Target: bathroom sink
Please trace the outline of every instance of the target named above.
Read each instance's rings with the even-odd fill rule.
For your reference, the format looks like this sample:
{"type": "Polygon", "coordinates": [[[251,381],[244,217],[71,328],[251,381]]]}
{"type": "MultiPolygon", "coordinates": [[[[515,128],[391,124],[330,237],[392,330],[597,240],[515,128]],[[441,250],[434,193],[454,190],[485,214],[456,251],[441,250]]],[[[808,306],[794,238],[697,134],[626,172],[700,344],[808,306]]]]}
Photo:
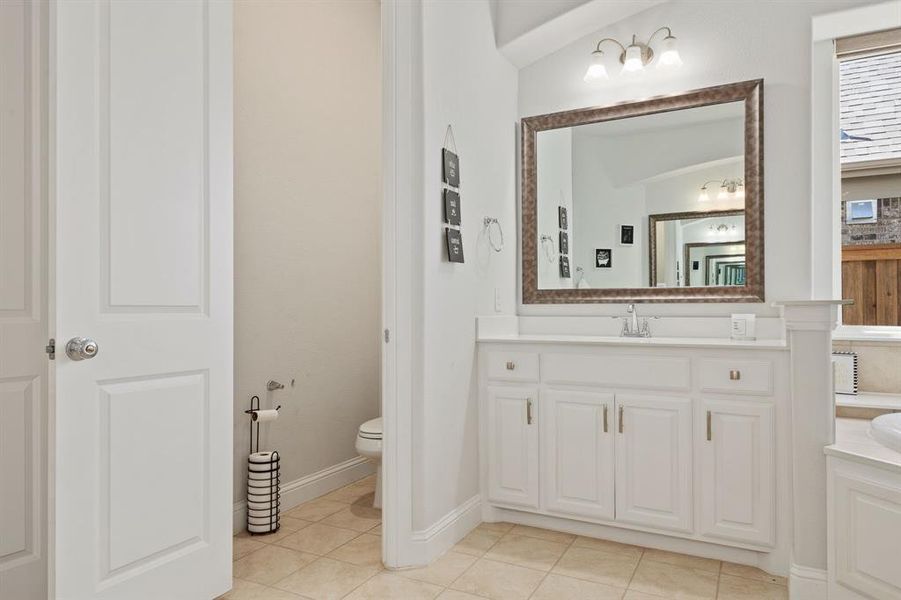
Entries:
{"type": "Polygon", "coordinates": [[[871,421],[870,428],[870,433],[871,437],[882,445],[901,453],[901,413],[890,413],[875,418],[871,421]]]}

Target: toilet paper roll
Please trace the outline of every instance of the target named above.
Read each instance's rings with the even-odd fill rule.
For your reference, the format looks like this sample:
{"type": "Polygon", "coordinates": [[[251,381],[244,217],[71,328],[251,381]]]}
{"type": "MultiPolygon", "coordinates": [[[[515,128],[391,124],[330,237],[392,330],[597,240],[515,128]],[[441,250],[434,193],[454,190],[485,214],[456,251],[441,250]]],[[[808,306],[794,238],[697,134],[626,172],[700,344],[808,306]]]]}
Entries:
{"type": "Polygon", "coordinates": [[[278,411],[274,409],[269,409],[265,410],[258,410],[252,412],[252,420],[256,422],[266,422],[276,420],[278,417],[278,411]]]}

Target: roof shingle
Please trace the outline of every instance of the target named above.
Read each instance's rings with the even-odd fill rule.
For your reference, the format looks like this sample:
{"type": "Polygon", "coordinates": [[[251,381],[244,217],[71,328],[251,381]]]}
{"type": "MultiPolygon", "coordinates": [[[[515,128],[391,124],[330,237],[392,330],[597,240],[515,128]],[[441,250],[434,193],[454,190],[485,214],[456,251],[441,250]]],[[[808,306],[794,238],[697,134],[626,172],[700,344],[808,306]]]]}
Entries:
{"type": "Polygon", "coordinates": [[[851,135],[871,138],[872,142],[854,140],[841,142],[841,163],[901,158],[901,51],[843,61],[840,64],[840,128],[851,135]]]}

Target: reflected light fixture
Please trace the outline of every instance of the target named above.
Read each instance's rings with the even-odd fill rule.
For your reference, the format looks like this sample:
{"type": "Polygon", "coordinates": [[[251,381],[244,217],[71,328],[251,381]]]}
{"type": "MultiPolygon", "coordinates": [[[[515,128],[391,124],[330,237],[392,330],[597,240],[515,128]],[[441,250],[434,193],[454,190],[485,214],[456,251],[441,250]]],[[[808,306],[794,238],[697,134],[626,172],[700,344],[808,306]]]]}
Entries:
{"type": "Polygon", "coordinates": [[[683,64],[676,45],[676,40],[669,27],[662,27],[651,35],[646,44],[641,42],[633,35],[631,43],[627,46],[612,38],[605,38],[600,40],[591,54],[591,62],[583,78],[585,82],[593,82],[610,78],[604,63],[604,53],[601,49],[601,45],[607,42],[617,45],[620,50],[619,60],[622,65],[622,73],[637,73],[643,71],[645,67],[653,61],[655,54],[650,45],[659,33],[666,33],[660,45],[660,55],[657,61],[657,68],[665,68],[678,67],[683,64]]]}
{"type": "Polygon", "coordinates": [[[741,199],[743,200],[745,196],[743,179],[738,178],[736,179],[711,180],[704,183],[700,189],[698,200],[701,203],[709,202],[710,199],[708,190],[708,186],[713,183],[719,184],[719,190],[717,196],[717,200],[741,199]]]}

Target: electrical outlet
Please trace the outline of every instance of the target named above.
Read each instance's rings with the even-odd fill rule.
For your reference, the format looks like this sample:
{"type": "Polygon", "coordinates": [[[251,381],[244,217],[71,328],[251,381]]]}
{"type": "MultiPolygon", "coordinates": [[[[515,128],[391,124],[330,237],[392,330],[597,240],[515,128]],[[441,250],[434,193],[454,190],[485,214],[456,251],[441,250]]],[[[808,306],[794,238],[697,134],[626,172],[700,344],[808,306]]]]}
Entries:
{"type": "Polygon", "coordinates": [[[502,311],[501,300],[501,293],[500,288],[495,288],[494,299],[494,308],[495,312],[499,313],[502,311]]]}

